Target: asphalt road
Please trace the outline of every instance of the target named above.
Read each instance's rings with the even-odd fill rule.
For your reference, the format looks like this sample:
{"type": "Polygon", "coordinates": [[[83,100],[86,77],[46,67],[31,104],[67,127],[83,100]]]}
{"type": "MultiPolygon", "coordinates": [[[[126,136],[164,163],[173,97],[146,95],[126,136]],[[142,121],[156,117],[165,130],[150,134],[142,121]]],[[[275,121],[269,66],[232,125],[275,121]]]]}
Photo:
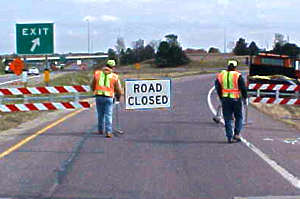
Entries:
{"type": "MultiPolygon", "coordinates": [[[[271,166],[244,143],[227,144],[224,134],[223,126],[215,124],[212,120],[212,114],[207,103],[208,92],[213,85],[214,74],[180,79],[173,82],[173,93],[174,109],[167,111],[160,110],[144,111],[120,111],[121,125],[126,134],[118,135],[111,139],[95,134],[96,126],[96,115],[93,109],[83,111],[46,131],[0,159],[0,198],[97,198],[130,199],[230,199],[235,197],[274,196],[293,196],[300,195],[300,189],[297,188],[279,172],[271,166]]],[[[300,136],[298,131],[261,114],[254,109],[250,108],[249,117],[252,124],[243,130],[243,136],[246,140],[257,147],[269,158],[296,177],[300,177],[300,150],[299,143],[286,142],[287,138],[296,140],[300,136]]],[[[48,123],[27,131],[13,139],[8,139],[4,142],[0,142],[0,154],[29,136],[34,134],[52,122],[48,123]]],[[[213,100],[213,104],[217,104],[217,100],[213,100]]]]}

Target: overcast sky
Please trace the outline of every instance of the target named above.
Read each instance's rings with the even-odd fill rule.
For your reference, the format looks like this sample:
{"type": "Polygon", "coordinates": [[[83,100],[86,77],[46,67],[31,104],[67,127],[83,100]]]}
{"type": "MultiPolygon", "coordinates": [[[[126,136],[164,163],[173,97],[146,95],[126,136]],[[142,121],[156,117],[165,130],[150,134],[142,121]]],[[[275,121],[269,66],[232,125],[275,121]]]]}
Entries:
{"type": "Polygon", "coordinates": [[[107,52],[108,48],[114,47],[118,36],[123,37],[125,41],[126,47],[132,47],[132,42],[139,39],[144,39],[147,44],[152,40],[161,40],[168,34],[177,34],[183,48],[202,48],[217,47],[224,51],[224,37],[228,42],[238,40],[241,36],[249,43],[254,40],[260,48],[272,47],[272,41],[276,32],[281,33],[290,38],[290,42],[300,45],[300,0],[295,0],[1,0],[0,17],[0,54],[12,53],[16,51],[15,46],[15,24],[25,22],[52,21],[55,25],[55,53],[88,52],[88,23],[86,19],[90,20],[91,52],[107,52]]]}

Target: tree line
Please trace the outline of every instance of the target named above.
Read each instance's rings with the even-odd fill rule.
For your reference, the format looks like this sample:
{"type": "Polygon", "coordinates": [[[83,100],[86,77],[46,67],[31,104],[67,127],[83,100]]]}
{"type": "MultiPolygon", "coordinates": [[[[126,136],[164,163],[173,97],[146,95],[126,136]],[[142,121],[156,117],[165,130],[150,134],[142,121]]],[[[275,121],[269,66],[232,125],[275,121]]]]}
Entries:
{"type": "Polygon", "coordinates": [[[140,39],[132,43],[133,48],[126,48],[123,38],[118,38],[115,46],[116,50],[112,49],[113,48],[108,49],[108,55],[109,59],[113,59],[117,61],[120,65],[124,65],[133,64],[154,58],[154,62],[157,67],[170,67],[182,65],[186,64],[190,61],[183,50],[178,41],[178,36],[174,34],[170,34],[165,36],[165,41],[156,41],[154,40],[145,46],[144,40],[140,39]]]}
{"type": "Polygon", "coordinates": [[[296,44],[288,43],[289,42],[283,43],[276,43],[273,48],[273,49],[268,51],[264,49],[259,49],[254,41],[251,42],[250,45],[247,44],[245,39],[244,38],[240,38],[236,43],[235,48],[234,46],[233,53],[236,55],[256,55],[261,52],[277,54],[282,55],[287,55],[292,57],[296,57],[300,55],[300,49],[296,44]]]}
{"type": "MultiPolygon", "coordinates": [[[[109,59],[113,59],[117,61],[119,65],[127,65],[145,61],[146,60],[153,59],[156,66],[159,67],[170,67],[188,64],[190,61],[183,50],[178,41],[178,36],[174,34],[169,34],[164,37],[164,41],[153,40],[148,44],[146,46],[144,40],[140,39],[132,43],[133,48],[126,48],[125,43],[123,38],[117,38],[117,42],[115,48],[117,50],[111,49],[113,48],[108,49],[108,53],[109,59]]],[[[261,52],[271,53],[276,54],[283,55],[287,55],[293,57],[299,56],[300,52],[300,48],[296,44],[288,43],[289,42],[281,43],[276,43],[272,50],[268,51],[264,49],[259,48],[253,40],[249,45],[244,38],[239,38],[235,45],[232,52],[236,55],[240,56],[247,55],[251,56],[256,55],[261,52]]],[[[211,47],[208,51],[208,53],[220,53],[219,48],[211,47]]],[[[205,50],[202,51],[206,52],[205,50]]]]}

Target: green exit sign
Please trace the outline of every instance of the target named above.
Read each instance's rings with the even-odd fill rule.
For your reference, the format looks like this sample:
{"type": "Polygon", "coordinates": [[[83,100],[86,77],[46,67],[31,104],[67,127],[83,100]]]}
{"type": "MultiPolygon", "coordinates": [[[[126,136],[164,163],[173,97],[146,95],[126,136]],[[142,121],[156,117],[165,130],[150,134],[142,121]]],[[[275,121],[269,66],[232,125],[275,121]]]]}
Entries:
{"type": "Polygon", "coordinates": [[[30,23],[25,23],[23,24],[16,24],[16,42],[17,54],[33,55],[40,54],[53,54],[54,52],[54,24],[52,23],[36,23],[28,24],[30,23]]]}

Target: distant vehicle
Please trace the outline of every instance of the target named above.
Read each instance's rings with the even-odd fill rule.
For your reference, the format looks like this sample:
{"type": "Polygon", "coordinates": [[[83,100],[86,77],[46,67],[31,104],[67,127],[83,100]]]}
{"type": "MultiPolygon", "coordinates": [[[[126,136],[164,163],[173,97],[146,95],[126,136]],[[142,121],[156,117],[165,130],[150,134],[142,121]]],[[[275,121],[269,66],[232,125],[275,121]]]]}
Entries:
{"type": "Polygon", "coordinates": [[[54,71],[58,69],[55,63],[51,63],[50,66],[51,71],[54,71]]]}
{"type": "Polygon", "coordinates": [[[6,65],[5,68],[5,73],[13,73],[13,71],[11,70],[9,65],[6,65]]]}
{"type": "Polygon", "coordinates": [[[30,69],[29,67],[28,74],[29,75],[39,75],[39,69],[36,67],[31,67],[30,69]]]}
{"type": "Polygon", "coordinates": [[[60,64],[56,66],[59,70],[63,70],[65,68],[65,64],[61,63],[63,64],[60,64]]]}
{"type": "Polygon", "coordinates": [[[250,65],[250,73],[248,77],[250,83],[262,83],[267,84],[282,83],[287,82],[283,79],[289,79],[295,83],[299,85],[300,73],[299,62],[300,60],[290,57],[286,55],[280,55],[264,53],[260,53],[255,56],[250,65]]]}

